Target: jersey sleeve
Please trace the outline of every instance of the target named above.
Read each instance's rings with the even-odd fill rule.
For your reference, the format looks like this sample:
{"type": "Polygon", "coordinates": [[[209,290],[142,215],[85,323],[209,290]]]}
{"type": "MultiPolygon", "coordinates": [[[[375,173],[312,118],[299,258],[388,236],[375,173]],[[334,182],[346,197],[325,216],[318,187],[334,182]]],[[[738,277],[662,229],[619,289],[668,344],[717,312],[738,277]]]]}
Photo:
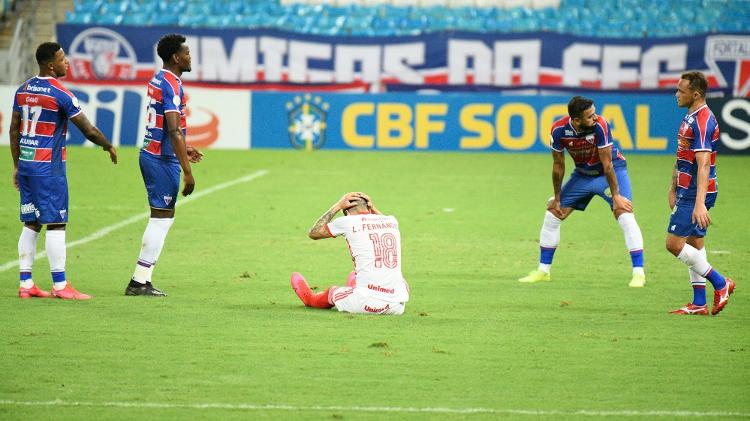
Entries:
{"type": "Polygon", "coordinates": [[[333,237],[337,237],[349,231],[350,227],[350,222],[346,219],[348,218],[340,217],[326,225],[326,227],[329,232],[333,237]]]}
{"type": "Polygon", "coordinates": [[[718,125],[715,118],[711,118],[710,114],[706,113],[699,113],[694,120],[692,124],[692,128],[694,135],[693,141],[691,146],[691,150],[696,151],[705,151],[712,152],[712,139],[715,131],[718,130],[718,125]]]}
{"type": "Polygon", "coordinates": [[[164,110],[164,113],[173,112],[180,112],[181,98],[179,91],[175,92],[172,84],[167,82],[166,78],[162,84],[162,98],[164,110]]]}
{"type": "Polygon", "coordinates": [[[597,148],[606,148],[612,146],[611,136],[609,128],[607,123],[605,119],[600,116],[594,126],[594,132],[596,139],[596,144],[597,148]]]}
{"type": "Polygon", "coordinates": [[[21,93],[21,88],[19,88],[15,93],[14,97],[13,106],[13,111],[16,112],[22,112],[21,106],[18,103],[18,98],[20,91],[21,93]]]}
{"type": "Polygon", "coordinates": [[[561,135],[559,134],[563,132],[558,126],[557,128],[553,127],[550,133],[550,147],[557,152],[564,152],[564,147],[560,139],[561,135]]]}
{"type": "Polygon", "coordinates": [[[58,104],[60,108],[69,119],[76,116],[82,112],[79,102],[75,96],[70,96],[66,94],[60,94],[57,98],[58,104]]]}

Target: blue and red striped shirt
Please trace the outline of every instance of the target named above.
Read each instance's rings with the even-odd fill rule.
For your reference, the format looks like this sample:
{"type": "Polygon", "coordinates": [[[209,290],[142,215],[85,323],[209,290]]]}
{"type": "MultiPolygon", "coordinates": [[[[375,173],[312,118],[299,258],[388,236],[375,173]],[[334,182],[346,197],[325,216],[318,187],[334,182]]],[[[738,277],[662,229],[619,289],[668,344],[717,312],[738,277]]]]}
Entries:
{"type": "Polygon", "coordinates": [[[177,159],[168,135],[169,128],[167,127],[165,115],[172,112],[180,113],[180,127],[184,136],[186,132],[186,118],[185,114],[186,102],[181,80],[178,76],[166,69],[161,69],[150,81],[148,85],[148,92],[147,121],[146,132],[142,151],[152,155],[177,159]]]}
{"type": "Polygon", "coordinates": [[[717,154],[716,147],[720,133],[718,123],[708,106],[704,105],[697,110],[685,116],[682,121],[677,136],[678,141],[677,154],[677,198],[695,199],[697,188],[696,177],[698,168],[695,157],[696,152],[705,152],[710,153],[710,166],[707,192],[705,203],[708,207],[713,205],[718,191],[718,186],[715,167],[717,154]]]}
{"type": "Polygon", "coordinates": [[[566,149],[575,163],[577,172],[583,175],[594,176],[603,175],[603,166],[600,161],[598,149],[611,147],[613,166],[617,167],[625,165],[625,159],[613,142],[610,130],[604,117],[598,116],[593,129],[578,132],[571,123],[571,118],[567,116],[553,123],[551,130],[551,148],[559,153],[566,149]]]}
{"type": "Polygon", "coordinates": [[[67,121],[82,112],[78,101],[74,95],[53,77],[36,76],[23,83],[16,92],[14,98],[13,111],[21,114],[20,142],[20,153],[18,167],[18,174],[26,176],[56,176],[65,175],[67,121]]]}

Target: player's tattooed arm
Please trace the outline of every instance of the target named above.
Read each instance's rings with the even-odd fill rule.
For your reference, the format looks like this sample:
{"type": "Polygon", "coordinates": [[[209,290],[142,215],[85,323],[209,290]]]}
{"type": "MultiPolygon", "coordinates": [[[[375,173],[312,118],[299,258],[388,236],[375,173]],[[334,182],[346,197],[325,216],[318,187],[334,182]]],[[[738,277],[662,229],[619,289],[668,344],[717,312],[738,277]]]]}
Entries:
{"type": "Polygon", "coordinates": [[[336,207],[338,203],[332,207],[316,221],[312,228],[309,231],[308,235],[311,239],[316,240],[326,238],[331,238],[332,236],[326,226],[333,218],[338,211],[336,207]]]}
{"type": "Polygon", "coordinates": [[[670,209],[674,209],[676,202],[676,195],[677,179],[678,175],[677,170],[677,164],[675,163],[668,192],[668,203],[670,209]]]}

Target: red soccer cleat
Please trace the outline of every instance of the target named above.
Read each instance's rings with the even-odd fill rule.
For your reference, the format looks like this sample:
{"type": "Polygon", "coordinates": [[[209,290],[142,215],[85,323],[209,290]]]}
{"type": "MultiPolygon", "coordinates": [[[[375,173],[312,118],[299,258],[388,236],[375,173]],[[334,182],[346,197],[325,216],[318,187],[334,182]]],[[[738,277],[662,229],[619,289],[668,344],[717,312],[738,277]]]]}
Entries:
{"type": "Polygon", "coordinates": [[[305,305],[306,306],[310,306],[310,301],[312,294],[312,292],[304,277],[298,272],[294,272],[291,276],[291,285],[294,290],[296,294],[305,305]]]}
{"type": "Polygon", "coordinates": [[[356,273],[357,272],[353,271],[348,275],[346,285],[348,287],[355,287],[356,285],[356,273]]]}
{"type": "Polygon", "coordinates": [[[31,286],[33,287],[27,289],[25,288],[19,288],[19,297],[23,299],[28,299],[32,297],[44,298],[48,297],[52,294],[40,289],[35,285],[31,286]]]}
{"type": "Polygon", "coordinates": [[[688,303],[683,307],[679,309],[668,312],[671,314],[688,315],[708,315],[707,305],[697,306],[691,303],[688,303]]]}
{"type": "Polygon", "coordinates": [[[734,291],[735,287],[735,283],[730,278],[726,278],[726,283],[725,287],[719,290],[714,291],[714,304],[711,311],[712,315],[715,315],[722,311],[728,302],[729,297],[734,291]]]}
{"type": "Polygon", "coordinates": [[[66,287],[61,290],[55,290],[53,287],[52,294],[53,296],[59,298],[69,300],[87,300],[91,298],[91,296],[80,292],[74,289],[68,280],[66,287]]]}

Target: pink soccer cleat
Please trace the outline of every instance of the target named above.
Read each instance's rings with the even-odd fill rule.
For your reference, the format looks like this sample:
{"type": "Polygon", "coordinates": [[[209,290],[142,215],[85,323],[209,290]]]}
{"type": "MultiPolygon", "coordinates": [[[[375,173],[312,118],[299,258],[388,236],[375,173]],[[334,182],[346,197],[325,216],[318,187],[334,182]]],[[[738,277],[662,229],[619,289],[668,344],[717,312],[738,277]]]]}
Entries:
{"type": "Polygon", "coordinates": [[[348,275],[346,285],[348,287],[355,287],[356,285],[356,273],[357,272],[353,271],[348,275]]]}
{"type": "Polygon", "coordinates": [[[25,288],[19,288],[19,297],[23,299],[28,299],[32,297],[44,298],[48,297],[52,294],[40,289],[35,285],[31,286],[33,287],[27,289],[25,288]]]}
{"type": "Polygon", "coordinates": [[[719,290],[714,291],[714,304],[711,311],[712,315],[715,315],[722,311],[728,302],[729,297],[734,291],[736,285],[730,278],[726,278],[726,283],[725,287],[719,290]]]}
{"type": "Polygon", "coordinates": [[[91,296],[80,292],[73,288],[70,282],[68,280],[66,287],[61,290],[52,290],[52,295],[55,297],[67,300],[87,300],[92,298],[91,296]]]}
{"type": "Polygon", "coordinates": [[[689,315],[708,315],[707,305],[697,306],[691,303],[689,303],[684,306],[676,310],[670,311],[670,314],[689,315]]]}
{"type": "Polygon", "coordinates": [[[308,284],[303,276],[299,272],[294,272],[291,276],[291,285],[297,296],[298,296],[305,306],[310,306],[310,301],[312,294],[312,292],[308,284]]]}

